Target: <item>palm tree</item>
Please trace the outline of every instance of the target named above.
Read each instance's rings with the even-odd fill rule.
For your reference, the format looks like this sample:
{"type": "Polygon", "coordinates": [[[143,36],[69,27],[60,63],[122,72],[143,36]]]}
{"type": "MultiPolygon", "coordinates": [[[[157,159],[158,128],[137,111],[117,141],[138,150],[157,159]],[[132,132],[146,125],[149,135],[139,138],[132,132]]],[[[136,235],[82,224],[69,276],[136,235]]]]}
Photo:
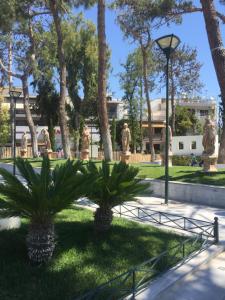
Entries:
{"type": "Polygon", "coordinates": [[[102,166],[98,168],[95,163],[91,162],[87,163],[86,171],[89,175],[92,181],[91,184],[86,192],[86,196],[92,201],[99,206],[96,210],[94,214],[94,226],[97,231],[107,231],[110,227],[113,217],[112,208],[125,202],[128,201],[136,200],[135,197],[139,193],[149,188],[149,184],[140,183],[141,179],[136,178],[139,171],[139,169],[121,162],[117,164],[114,164],[112,168],[110,168],[110,164],[106,161],[102,161],[102,166]]]}
{"type": "Polygon", "coordinates": [[[49,158],[44,158],[42,163],[41,174],[36,173],[32,166],[28,161],[18,158],[16,161],[16,165],[21,175],[26,182],[25,185],[15,176],[4,169],[0,169],[0,174],[4,178],[4,183],[0,184],[1,204],[1,215],[12,216],[19,216],[27,218],[30,220],[29,228],[26,241],[29,259],[34,263],[40,263],[48,261],[52,256],[55,246],[54,219],[56,214],[71,204],[82,195],[82,188],[84,185],[84,175],[78,171],[81,165],[79,161],[75,163],[69,160],[65,163],[57,166],[51,171],[49,158]]]}

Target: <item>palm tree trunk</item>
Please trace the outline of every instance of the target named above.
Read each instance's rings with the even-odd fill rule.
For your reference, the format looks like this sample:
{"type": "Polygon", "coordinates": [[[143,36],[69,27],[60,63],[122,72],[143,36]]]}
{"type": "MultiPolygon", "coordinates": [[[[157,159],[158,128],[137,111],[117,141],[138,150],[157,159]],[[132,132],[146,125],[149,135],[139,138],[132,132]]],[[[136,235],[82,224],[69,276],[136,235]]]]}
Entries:
{"type": "Polygon", "coordinates": [[[147,105],[148,113],[148,126],[149,140],[151,155],[151,161],[154,162],[155,160],[155,154],[153,140],[153,135],[152,122],[152,118],[151,114],[152,114],[151,106],[149,94],[149,86],[147,76],[147,54],[146,50],[142,45],[141,50],[142,50],[143,68],[143,72],[144,88],[147,105]]]}
{"type": "Polygon", "coordinates": [[[38,157],[38,144],[37,137],[36,128],[33,121],[32,115],[30,109],[29,102],[29,98],[28,81],[27,76],[23,75],[21,79],[22,81],[23,92],[23,96],[24,108],[28,125],[30,132],[31,138],[31,142],[33,154],[33,157],[38,157]]]}
{"type": "MultiPolygon", "coordinates": [[[[213,0],[201,0],[201,3],[203,12],[208,40],[210,46],[211,54],[215,69],[220,89],[221,93],[221,98],[224,106],[225,104],[225,51],[222,39],[219,23],[216,12],[215,6],[213,0]]],[[[219,151],[219,155],[218,162],[225,163],[225,122],[223,119],[223,125],[221,138],[221,142],[219,151]]]]}
{"type": "Polygon", "coordinates": [[[70,145],[69,136],[69,132],[67,124],[67,116],[65,108],[66,102],[67,87],[66,86],[66,76],[67,74],[65,57],[63,45],[63,39],[61,21],[58,10],[56,0],[49,0],[50,8],[51,12],[53,16],[55,27],[57,35],[57,41],[58,45],[57,47],[58,55],[60,70],[60,89],[59,112],[59,122],[62,138],[62,143],[63,147],[64,155],[65,158],[69,158],[71,156],[70,145]]]}
{"type": "Polygon", "coordinates": [[[110,161],[112,160],[112,143],[110,133],[108,117],[107,111],[106,94],[106,48],[105,25],[105,0],[98,0],[98,112],[100,123],[102,140],[103,142],[104,154],[105,160],[110,161]]]}
{"type": "Polygon", "coordinates": [[[55,237],[54,226],[51,222],[47,224],[32,224],[30,225],[26,240],[27,248],[28,252],[28,256],[32,263],[37,264],[45,263],[46,262],[50,260],[53,254],[55,247],[55,237]]]}
{"type": "Polygon", "coordinates": [[[101,207],[97,208],[94,214],[94,226],[96,231],[99,232],[104,232],[108,231],[111,225],[113,217],[113,213],[111,209],[112,208],[106,207],[101,207]]]}

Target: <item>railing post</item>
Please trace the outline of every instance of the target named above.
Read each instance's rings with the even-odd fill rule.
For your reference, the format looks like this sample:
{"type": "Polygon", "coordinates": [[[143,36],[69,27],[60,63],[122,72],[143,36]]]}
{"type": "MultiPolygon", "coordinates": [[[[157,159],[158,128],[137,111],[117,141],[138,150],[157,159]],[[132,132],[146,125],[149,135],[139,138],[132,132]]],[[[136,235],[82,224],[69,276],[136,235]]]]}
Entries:
{"type": "Polygon", "coordinates": [[[120,218],[121,216],[121,205],[118,207],[120,207],[119,212],[120,218]]]}
{"type": "Polygon", "coordinates": [[[161,213],[159,211],[159,222],[161,225],[161,213]]]}
{"type": "Polygon", "coordinates": [[[136,281],[135,274],[136,276],[135,272],[135,268],[132,272],[132,299],[135,299],[136,288],[135,284],[136,286],[136,281]]]}
{"type": "Polygon", "coordinates": [[[185,256],[185,243],[183,243],[182,250],[183,259],[185,256]]]}
{"type": "Polygon", "coordinates": [[[140,218],[139,213],[139,206],[138,209],[138,220],[140,218]]]}
{"type": "Polygon", "coordinates": [[[184,230],[186,230],[186,220],[184,216],[184,230]]]}
{"type": "Polygon", "coordinates": [[[219,241],[219,226],[218,217],[214,217],[214,239],[215,243],[218,243],[219,241]]]}

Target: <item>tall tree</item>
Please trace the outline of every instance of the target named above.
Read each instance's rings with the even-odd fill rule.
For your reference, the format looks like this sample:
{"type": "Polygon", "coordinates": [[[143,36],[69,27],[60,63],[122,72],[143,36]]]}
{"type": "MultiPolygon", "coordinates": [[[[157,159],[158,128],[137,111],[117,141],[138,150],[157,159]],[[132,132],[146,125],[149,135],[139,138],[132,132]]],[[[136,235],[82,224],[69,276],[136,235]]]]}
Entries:
{"type": "Polygon", "coordinates": [[[67,73],[66,64],[65,53],[63,45],[63,40],[64,40],[62,28],[62,21],[60,13],[62,8],[60,4],[64,4],[59,1],[55,0],[49,0],[49,5],[53,18],[56,32],[57,36],[57,47],[59,63],[60,81],[60,90],[59,113],[59,123],[61,131],[63,149],[65,158],[69,158],[71,156],[69,136],[69,132],[67,124],[66,104],[67,88],[67,73]]]}
{"type": "Polygon", "coordinates": [[[71,102],[67,107],[70,120],[69,124],[70,130],[73,134],[74,138],[75,153],[77,153],[79,149],[79,132],[81,119],[91,118],[93,124],[97,118],[97,84],[98,62],[98,44],[96,32],[96,29],[93,23],[84,20],[81,14],[73,17],[63,24],[63,30],[66,34],[64,43],[67,68],[67,86],[71,102]]]}
{"type": "MultiPolygon", "coordinates": [[[[201,124],[193,112],[184,107],[177,105],[175,109],[176,118],[175,122],[175,126],[176,130],[175,130],[174,134],[180,136],[190,134],[194,135],[198,134],[202,134],[202,126],[201,124]]],[[[172,118],[171,117],[170,120],[170,124],[172,120],[172,118]]]]}
{"type": "Polygon", "coordinates": [[[140,93],[140,82],[142,78],[142,66],[140,49],[136,49],[135,51],[129,54],[125,63],[126,64],[122,64],[124,71],[120,73],[120,85],[124,92],[124,96],[123,98],[127,105],[128,111],[128,115],[131,132],[131,142],[132,150],[135,154],[137,146],[140,142],[142,129],[139,123],[142,115],[142,101],[140,93]]]}
{"type": "MultiPolygon", "coordinates": [[[[205,23],[211,54],[215,69],[221,93],[221,99],[225,109],[225,51],[220,29],[219,21],[213,0],[201,0],[202,7],[205,23]]],[[[222,130],[218,161],[221,163],[225,163],[225,122],[223,122],[223,126],[222,130]]],[[[224,19],[225,21],[225,16],[224,19]]]]}
{"type": "Polygon", "coordinates": [[[107,112],[106,93],[106,82],[107,60],[107,48],[106,44],[105,25],[105,0],[98,0],[98,108],[99,118],[101,129],[101,134],[103,143],[103,147],[105,160],[110,161],[112,160],[112,145],[109,126],[108,116],[107,112]]]}
{"type": "MultiPolygon", "coordinates": [[[[179,98],[182,93],[186,93],[188,96],[192,96],[192,92],[199,92],[203,86],[200,80],[200,69],[202,65],[197,61],[197,50],[193,49],[186,45],[183,45],[177,49],[171,55],[169,73],[169,77],[170,81],[169,90],[170,95],[172,116],[171,121],[171,127],[173,134],[176,132],[175,123],[176,116],[175,111],[175,98],[179,98]]],[[[160,77],[160,82],[161,86],[165,87],[165,73],[164,71],[166,63],[165,58],[161,51],[157,51],[157,55],[155,55],[156,60],[155,63],[159,65],[159,70],[163,71],[163,76],[160,77]]]]}
{"type": "Polygon", "coordinates": [[[22,1],[18,2],[10,1],[6,3],[1,3],[1,8],[4,10],[6,4],[8,10],[6,10],[5,23],[1,24],[1,43],[0,64],[1,70],[11,78],[11,76],[20,79],[22,84],[24,108],[28,125],[30,130],[33,154],[34,158],[38,155],[37,138],[35,124],[34,124],[29,104],[29,95],[28,80],[35,68],[36,60],[36,48],[33,37],[33,23],[36,16],[35,7],[32,6],[32,1],[22,1]],[[10,56],[10,52],[13,45],[14,57],[14,71],[12,71],[10,59],[12,58],[12,53],[10,56]],[[9,68],[4,62],[4,57],[6,54],[9,59],[9,68]]]}
{"type": "MultiPolygon", "coordinates": [[[[204,20],[211,54],[217,78],[220,89],[222,103],[225,109],[225,54],[224,45],[221,33],[220,22],[225,23],[225,15],[219,11],[217,11],[214,0],[200,0],[200,5],[198,8],[195,1],[175,0],[170,0],[166,6],[163,14],[170,18],[174,18],[182,16],[182,14],[190,13],[199,12],[203,13],[204,20]]],[[[224,120],[221,136],[221,141],[219,151],[219,156],[218,161],[221,163],[225,163],[225,118],[224,120]]],[[[225,4],[224,0],[220,0],[220,4],[225,4]]],[[[147,13],[148,11],[148,6],[144,6],[147,13]]],[[[146,13],[148,19],[152,16],[146,13]]]]}
{"type": "Polygon", "coordinates": [[[150,97],[150,91],[152,87],[148,79],[148,75],[150,71],[154,68],[154,65],[149,63],[149,55],[151,52],[153,41],[151,37],[152,28],[157,25],[154,24],[155,20],[154,18],[146,18],[145,6],[149,3],[151,10],[155,9],[159,9],[157,5],[159,1],[152,1],[144,0],[140,2],[132,0],[128,1],[124,0],[118,0],[114,3],[118,9],[118,21],[120,25],[122,30],[127,38],[131,38],[135,42],[137,42],[141,50],[142,56],[142,70],[143,74],[144,90],[146,101],[148,113],[148,128],[149,140],[151,155],[151,160],[154,161],[155,155],[153,140],[152,117],[152,113],[150,97]]]}
{"type": "Polygon", "coordinates": [[[37,81],[37,87],[36,91],[37,93],[36,102],[33,108],[42,118],[48,127],[49,136],[51,143],[52,148],[55,152],[55,132],[54,128],[58,123],[58,112],[59,96],[55,89],[54,84],[47,78],[43,78],[42,76],[42,79],[37,81]]]}

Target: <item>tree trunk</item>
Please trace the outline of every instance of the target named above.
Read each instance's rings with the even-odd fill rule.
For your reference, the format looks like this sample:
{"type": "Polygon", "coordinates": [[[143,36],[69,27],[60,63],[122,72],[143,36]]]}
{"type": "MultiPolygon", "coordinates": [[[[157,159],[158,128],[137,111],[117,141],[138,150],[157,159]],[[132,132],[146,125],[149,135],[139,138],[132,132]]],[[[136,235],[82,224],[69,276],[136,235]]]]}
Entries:
{"type": "Polygon", "coordinates": [[[152,118],[151,113],[152,113],[150,100],[149,93],[149,87],[147,75],[147,56],[146,49],[143,47],[141,47],[142,52],[143,66],[143,72],[144,88],[147,105],[148,113],[148,126],[149,140],[151,155],[151,161],[154,162],[155,160],[155,154],[153,140],[153,135],[152,122],[152,118]]]}
{"type": "Polygon", "coordinates": [[[98,112],[101,130],[102,139],[103,143],[104,156],[105,160],[110,161],[112,160],[112,145],[109,126],[108,116],[107,112],[106,93],[106,48],[105,25],[105,0],[98,0],[98,112]]]}
{"type": "Polygon", "coordinates": [[[171,130],[173,135],[175,135],[175,129],[176,131],[175,124],[176,119],[175,110],[175,89],[173,73],[173,62],[171,57],[170,62],[171,62],[170,65],[170,72],[169,75],[170,73],[171,88],[170,86],[171,96],[170,94],[171,98],[171,130]]]}
{"type": "MultiPolygon", "coordinates": [[[[202,7],[205,23],[209,44],[210,46],[211,54],[215,69],[220,89],[221,93],[221,98],[224,106],[225,104],[225,50],[224,48],[219,25],[219,21],[217,17],[215,6],[213,0],[201,0],[202,7]]],[[[221,138],[221,142],[219,152],[219,156],[218,161],[221,163],[225,163],[225,124],[223,119],[223,125],[221,138]]]]}
{"type": "Polygon", "coordinates": [[[30,131],[32,148],[33,153],[33,157],[38,157],[38,144],[37,139],[36,128],[34,124],[32,116],[29,105],[29,95],[28,84],[28,80],[26,76],[24,76],[20,79],[22,80],[23,94],[23,98],[24,108],[26,116],[28,126],[30,131]]]}
{"type": "Polygon", "coordinates": [[[143,85],[142,78],[140,78],[140,152],[143,153],[143,127],[142,129],[143,121],[143,110],[142,112],[143,108],[143,85]]]}
{"type": "Polygon", "coordinates": [[[37,264],[45,263],[46,262],[50,260],[53,254],[55,247],[55,240],[54,225],[50,223],[48,224],[31,224],[27,235],[26,242],[28,252],[28,256],[32,263],[37,264]]]}
{"type": "Polygon", "coordinates": [[[69,132],[67,124],[67,116],[65,108],[66,102],[66,95],[67,91],[66,82],[66,76],[67,74],[65,57],[63,45],[63,39],[61,21],[58,10],[56,0],[49,0],[50,8],[51,12],[53,16],[55,27],[57,35],[57,43],[58,43],[57,47],[58,55],[60,70],[60,89],[59,112],[59,123],[61,132],[63,149],[65,158],[69,158],[71,156],[70,145],[69,136],[69,132]]]}
{"type": "MultiPolygon", "coordinates": [[[[14,133],[13,113],[14,107],[14,100],[12,97],[10,105],[10,109],[11,127],[11,146],[12,144],[11,151],[11,157],[13,157],[14,149],[14,141],[13,137],[14,133]]],[[[10,32],[10,37],[8,47],[8,69],[10,73],[12,70],[12,54],[13,56],[12,49],[12,35],[10,32]]],[[[9,87],[9,91],[12,88],[13,84],[12,75],[10,74],[8,74],[9,87]]]]}
{"type": "Polygon", "coordinates": [[[96,231],[99,232],[104,232],[108,231],[111,225],[113,217],[113,213],[111,209],[112,208],[104,207],[101,207],[97,208],[94,214],[94,226],[96,231]]]}
{"type": "Polygon", "coordinates": [[[50,119],[46,122],[48,122],[48,127],[49,137],[51,145],[52,150],[55,151],[55,134],[53,122],[52,118],[48,118],[50,119]]]}

